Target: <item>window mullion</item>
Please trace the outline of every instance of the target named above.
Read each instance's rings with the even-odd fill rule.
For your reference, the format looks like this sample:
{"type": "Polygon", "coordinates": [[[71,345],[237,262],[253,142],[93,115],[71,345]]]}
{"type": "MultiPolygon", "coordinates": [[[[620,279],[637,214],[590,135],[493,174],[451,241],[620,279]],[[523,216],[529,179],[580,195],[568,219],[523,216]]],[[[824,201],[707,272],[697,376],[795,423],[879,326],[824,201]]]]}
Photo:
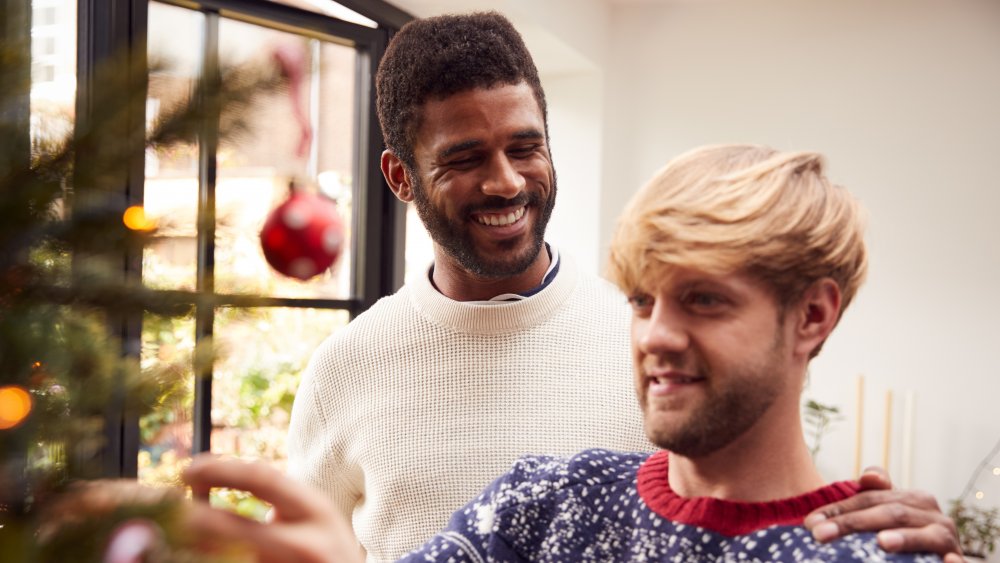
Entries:
{"type": "MultiPolygon", "coordinates": [[[[95,175],[90,158],[78,158],[74,166],[74,182],[73,212],[84,212],[92,206],[140,204],[143,196],[145,65],[146,0],[77,0],[78,25],[76,127],[78,139],[84,134],[139,140],[128,147],[127,158],[120,160],[110,174],[95,175]],[[121,103],[124,95],[128,118],[110,128],[106,119],[96,117],[102,112],[107,113],[107,103],[121,103]],[[123,65],[128,77],[126,91],[100,78],[110,65],[123,65]],[[90,131],[99,126],[101,131],[90,131]]],[[[125,409],[124,383],[118,381],[108,403],[105,426],[105,443],[100,454],[100,469],[84,459],[77,466],[87,473],[78,477],[91,477],[91,467],[108,477],[135,476],[138,445],[138,420],[125,409]]],[[[107,317],[109,332],[122,340],[122,354],[138,361],[141,315],[136,313],[125,315],[109,310],[107,317]]],[[[141,280],[141,253],[126,250],[112,255],[101,255],[110,264],[120,264],[123,279],[133,281],[141,280]]],[[[74,256],[74,268],[82,257],[74,256]]]]}
{"type": "Polygon", "coordinates": [[[6,131],[13,132],[13,138],[4,139],[4,150],[0,155],[0,175],[6,174],[11,170],[26,168],[30,162],[30,108],[31,70],[31,20],[32,6],[30,0],[0,0],[0,41],[15,59],[21,58],[25,64],[16,68],[16,76],[9,68],[4,70],[11,73],[3,77],[5,81],[6,98],[15,102],[9,107],[0,107],[0,120],[5,126],[6,131]]]}
{"type": "MultiPolygon", "coordinates": [[[[200,102],[206,111],[199,137],[199,180],[197,234],[197,259],[196,290],[202,294],[214,294],[217,162],[217,152],[219,141],[219,122],[220,108],[217,95],[220,85],[219,46],[219,13],[207,12],[205,16],[203,34],[200,102]]],[[[195,365],[196,370],[192,449],[194,453],[210,451],[212,423],[212,391],[213,367],[211,362],[195,365]]],[[[200,345],[212,338],[215,313],[214,305],[200,303],[196,310],[195,329],[196,343],[200,345]]]]}
{"type": "Polygon", "coordinates": [[[357,63],[357,105],[355,109],[355,137],[358,149],[358,157],[355,163],[356,190],[362,204],[355,207],[356,236],[352,253],[355,276],[353,293],[360,298],[363,311],[371,306],[381,297],[393,293],[402,285],[404,272],[405,224],[405,206],[393,196],[385,183],[380,166],[381,153],[384,145],[375,110],[376,98],[374,79],[379,61],[388,41],[388,31],[382,30],[379,40],[359,47],[357,63]]]}

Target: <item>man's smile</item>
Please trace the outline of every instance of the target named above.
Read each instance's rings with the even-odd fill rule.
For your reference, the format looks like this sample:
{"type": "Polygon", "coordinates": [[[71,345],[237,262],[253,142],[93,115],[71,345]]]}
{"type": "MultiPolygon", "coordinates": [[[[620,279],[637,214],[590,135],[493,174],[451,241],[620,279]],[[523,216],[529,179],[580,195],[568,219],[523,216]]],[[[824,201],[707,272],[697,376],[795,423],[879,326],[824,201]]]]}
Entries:
{"type": "Polygon", "coordinates": [[[505,226],[513,224],[522,218],[526,210],[525,206],[520,206],[513,210],[505,212],[487,213],[476,213],[473,215],[477,222],[483,225],[490,226],[505,226]]]}
{"type": "Polygon", "coordinates": [[[694,374],[689,374],[672,370],[655,370],[646,374],[645,381],[648,391],[648,395],[654,397],[670,395],[682,391],[682,390],[707,381],[705,376],[694,374]]]}

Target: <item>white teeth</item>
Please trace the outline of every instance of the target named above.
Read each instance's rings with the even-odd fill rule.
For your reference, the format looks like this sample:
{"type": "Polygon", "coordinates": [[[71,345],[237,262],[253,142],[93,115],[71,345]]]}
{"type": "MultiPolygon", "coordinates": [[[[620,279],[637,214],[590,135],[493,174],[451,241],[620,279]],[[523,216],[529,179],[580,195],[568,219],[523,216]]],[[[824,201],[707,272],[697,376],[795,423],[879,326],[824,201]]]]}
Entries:
{"type": "Polygon", "coordinates": [[[512,224],[521,218],[525,212],[525,208],[522,207],[514,212],[509,213],[505,215],[479,215],[478,220],[481,224],[495,226],[504,226],[512,224]]]}
{"type": "Polygon", "coordinates": [[[682,377],[670,378],[654,377],[655,383],[662,385],[673,383],[689,383],[697,381],[697,378],[693,377],[682,377]]]}

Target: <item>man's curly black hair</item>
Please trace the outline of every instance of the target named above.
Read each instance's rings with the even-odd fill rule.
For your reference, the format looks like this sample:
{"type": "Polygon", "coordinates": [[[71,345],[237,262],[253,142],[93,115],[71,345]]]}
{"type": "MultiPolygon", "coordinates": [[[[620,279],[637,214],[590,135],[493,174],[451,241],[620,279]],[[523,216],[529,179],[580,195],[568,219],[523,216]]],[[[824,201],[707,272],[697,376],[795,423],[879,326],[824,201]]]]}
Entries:
{"type": "Polygon", "coordinates": [[[496,11],[459,15],[447,15],[415,20],[408,23],[393,37],[380,64],[376,77],[377,113],[387,148],[409,168],[414,168],[413,146],[419,123],[421,106],[430,99],[440,99],[475,88],[489,88],[526,82],[532,89],[541,110],[547,131],[547,112],[544,94],[535,65],[520,35],[509,21],[496,11]]]}

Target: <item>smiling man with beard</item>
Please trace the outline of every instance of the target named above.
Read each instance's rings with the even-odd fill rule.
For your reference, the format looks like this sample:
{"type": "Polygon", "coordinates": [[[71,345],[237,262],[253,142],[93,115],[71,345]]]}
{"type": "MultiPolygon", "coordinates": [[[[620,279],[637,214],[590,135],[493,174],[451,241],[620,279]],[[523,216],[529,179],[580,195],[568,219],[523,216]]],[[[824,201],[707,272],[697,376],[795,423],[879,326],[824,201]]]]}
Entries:
{"type": "Polygon", "coordinates": [[[556,179],[549,150],[545,99],[534,64],[519,34],[504,17],[494,13],[439,17],[411,22],[393,37],[377,74],[378,111],[387,147],[381,163],[387,183],[400,200],[414,204],[434,243],[434,263],[425,274],[383,299],[332,336],[315,352],[296,396],[289,433],[289,468],[293,477],[322,489],[351,524],[370,560],[395,560],[447,524],[448,516],[525,453],[567,454],[592,446],[649,452],[635,399],[621,381],[630,371],[627,331],[628,310],[623,296],[607,281],[579,272],[572,260],[543,240],[556,198],[556,179]]]}
{"type": "Polygon", "coordinates": [[[400,200],[413,202],[434,243],[436,268],[430,276],[440,291],[459,300],[490,299],[496,294],[491,288],[484,295],[481,281],[500,283],[507,293],[518,293],[536,287],[551,262],[549,252],[541,253],[545,228],[553,210],[556,194],[555,176],[548,148],[545,119],[531,87],[525,82],[462,91],[441,99],[430,98],[423,106],[410,165],[388,150],[383,156],[383,168],[391,188],[400,200]],[[457,275],[463,282],[451,280],[457,275]]]}

